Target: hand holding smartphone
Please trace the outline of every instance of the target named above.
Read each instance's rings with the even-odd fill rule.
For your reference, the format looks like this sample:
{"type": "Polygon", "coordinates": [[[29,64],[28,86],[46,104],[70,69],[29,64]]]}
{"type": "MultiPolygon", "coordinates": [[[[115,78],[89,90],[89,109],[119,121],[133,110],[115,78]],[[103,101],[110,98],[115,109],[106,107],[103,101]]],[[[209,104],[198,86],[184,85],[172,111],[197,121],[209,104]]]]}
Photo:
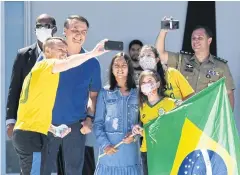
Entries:
{"type": "Polygon", "coordinates": [[[105,50],[110,50],[123,51],[123,42],[121,41],[112,41],[108,40],[110,41],[106,41],[104,47],[105,50]]]}
{"type": "Polygon", "coordinates": [[[165,29],[172,30],[179,29],[179,20],[175,20],[172,18],[164,18],[161,22],[161,29],[165,29]]]}

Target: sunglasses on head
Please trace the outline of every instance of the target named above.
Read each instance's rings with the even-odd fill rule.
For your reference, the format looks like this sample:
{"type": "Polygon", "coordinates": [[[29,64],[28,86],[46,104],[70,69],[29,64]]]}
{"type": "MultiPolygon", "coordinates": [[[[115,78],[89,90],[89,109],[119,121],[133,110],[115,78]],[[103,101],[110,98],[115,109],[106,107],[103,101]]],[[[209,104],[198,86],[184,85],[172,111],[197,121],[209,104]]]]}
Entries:
{"type": "Polygon", "coordinates": [[[39,28],[45,28],[49,29],[55,27],[53,25],[49,24],[39,24],[41,23],[37,24],[36,25],[37,30],[39,28]]]}

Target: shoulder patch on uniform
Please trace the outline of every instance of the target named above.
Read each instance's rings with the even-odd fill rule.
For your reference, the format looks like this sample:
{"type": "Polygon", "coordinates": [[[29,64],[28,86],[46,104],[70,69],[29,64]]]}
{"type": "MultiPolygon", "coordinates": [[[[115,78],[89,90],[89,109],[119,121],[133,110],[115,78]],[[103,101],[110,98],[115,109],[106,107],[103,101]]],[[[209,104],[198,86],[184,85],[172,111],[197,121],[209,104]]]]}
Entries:
{"type": "Polygon", "coordinates": [[[215,56],[213,56],[213,58],[222,62],[227,63],[228,61],[219,57],[215,56]]]}
{"type": "Polygon", "coordinates": [[[181,50],[180,49],[180,54],[190,55],[193,56],[195,54],[190,52],[189,52],[181,50]]]}

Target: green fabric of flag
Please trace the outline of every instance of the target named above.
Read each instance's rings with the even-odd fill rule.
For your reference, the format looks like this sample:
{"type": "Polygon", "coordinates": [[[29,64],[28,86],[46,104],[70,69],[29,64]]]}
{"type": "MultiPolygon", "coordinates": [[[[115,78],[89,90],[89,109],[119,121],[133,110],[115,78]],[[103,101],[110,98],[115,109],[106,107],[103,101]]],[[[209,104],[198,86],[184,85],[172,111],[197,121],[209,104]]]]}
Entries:
{"type": "Polygon", "coordinates": [[[240,142],[233,114],[230,103],[228,99],[227,91],[225,85],[225,79],[223,78],[218,81],[186,101],[171,112],[167,113],[145,125],[144,128],[146,132],[147,145],[148,167],[149,175],[240,175],[240,142]]]}

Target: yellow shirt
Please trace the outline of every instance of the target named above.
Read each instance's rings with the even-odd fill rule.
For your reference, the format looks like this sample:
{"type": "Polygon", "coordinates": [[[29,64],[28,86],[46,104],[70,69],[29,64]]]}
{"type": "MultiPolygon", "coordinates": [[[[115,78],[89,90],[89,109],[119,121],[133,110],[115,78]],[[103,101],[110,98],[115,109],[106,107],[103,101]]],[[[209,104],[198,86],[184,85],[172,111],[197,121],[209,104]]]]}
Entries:
{"type": "Polygon", "coordinates": [[[23,84],[22,91],[20,97],[18,110],[17,121],[15,125],[14,129],[18,129],[28,131],[38,132],[47,135],[47,133],[51,124],[52,118],[52,111],[55,101],[56,94],[58,86],[59,78],[59,73],[55,74],[52,73],[52,69],[55,61],[54,59],[45,59],[39,62],[33,67],[31,71],[26,77],[23,84]]]}
{"type": "MultiPolygon", "coordinates": [[[[176,107],[175,102],[176,100],[166,97],[164,98],[154,105],[153,106],[147,103],[144,103],[142,108],[140,108],[140,119],[143,124],[145,124],[152,120],[157,118],[164,114],[165,113],[169,111],[170,111],[176,107]]],[[[140,150],[142,152],[147,152],[147,146],[146,141],[145,130],[143,134],[143,139],[142,144],[140,150]]]]}
{"type": "Polygon", "coordinates": [[[165,76],[167,84],[167,88],[164,92],[165,95],[171,98],[181,100],[186,97],[193,93],[194,93],[194,91],[190,84],[188,82],[182,74],[176,69],[172,68],[168,68],[165,76]]]}

